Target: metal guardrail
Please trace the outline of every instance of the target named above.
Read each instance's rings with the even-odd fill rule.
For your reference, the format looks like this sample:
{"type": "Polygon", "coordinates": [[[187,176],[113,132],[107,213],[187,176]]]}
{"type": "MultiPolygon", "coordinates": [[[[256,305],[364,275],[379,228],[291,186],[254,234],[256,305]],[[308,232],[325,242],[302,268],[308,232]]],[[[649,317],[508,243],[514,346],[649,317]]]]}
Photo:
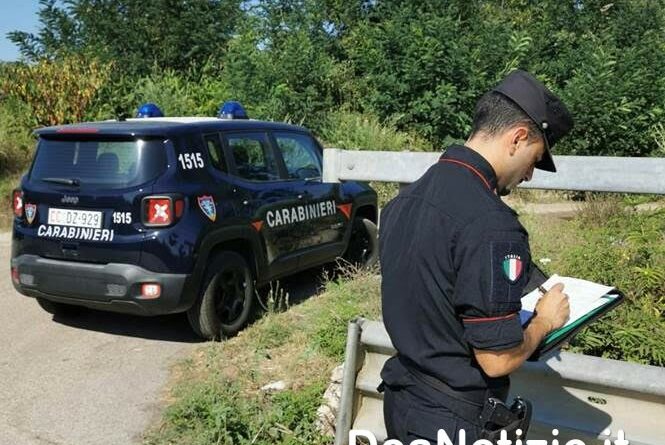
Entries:
{"type": "MultiPolygon", "coordinates": [[[[665,194],[665,158],[594,157],[574,156],[554,156],[558,172],[554,173],[536,170],[531,181],[521,184],[523,188],[583,191],[656,194],[665,194]]],[[[427,169],[438,161],[441,153],[421,152],[400,152],[356,151],[331,148],[324,150],[323,163],[323,182],[337,182],[348,180],[411,183],[424,174],[427,169]]]]}
{"type": "MultiPolygon", "coordinates": [[[[560,433],[555,437],[561,445],[572,439],[582,440],[586,445],[603,445],[608,438],[615,440],[620,429],[632,445],[662,445],[665,440],[665,368],[641,365],[575,354],[560,352],[545,361],[526,364],[511,376],[511,398],[518,394],[532,401],[534,413],[528,439],[541,439],[552,443],[552,431],[555,427],[560,433]]],[[[386,440],[386,433],[383,421],[383,396],[375,390],[380,382],[379,374],[385,361],[395,352],[382,323],[360,319],[349,324],[341,401],[337,419],[335,445],[348,445],[350,429],[371,431],[380,443],[386,440]]]]}

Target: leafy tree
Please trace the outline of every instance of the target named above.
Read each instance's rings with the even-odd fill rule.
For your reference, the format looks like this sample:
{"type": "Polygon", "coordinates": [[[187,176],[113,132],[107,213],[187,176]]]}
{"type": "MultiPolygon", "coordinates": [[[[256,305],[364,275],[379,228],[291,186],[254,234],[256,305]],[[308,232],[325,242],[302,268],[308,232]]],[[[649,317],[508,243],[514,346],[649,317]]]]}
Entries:
{"type": "Polygon", "coordinates": [[[239,35],[231,41],[223,64],[222,81],[234,98],[246,104],[253,115],[267,119],[286,120],[297,123],[304,123],[316,129],[325,121],[323,113],[335,107],[337,94],[336,90],[338,70],[337,62],[327,49],[332,37],[325,29],[323,21],[314,1],[296,1],[288,2],[271,0],[257,3],[251,9],[239,35]]]}
{"type": "Polygon", "coordinates": [[[536,75],[569,105],[577,124],[574,132],[557,147],[558,153],[632,155],[641,156],[654,152],[653,135],[665,109],[665,1],[619,0],[613,2],[594,0],[554,1],[503,0],[499,1],[426,0],[418,3],[397,0],[375,1],[365,17],[359,19],[342,43],[353,73],[351,82],[355,100],[351,104],[356,111],[367,112],[398,123],[401,128],[414,130],[437,143],[468,134],[474,104],[478,97],[512,69],[524,68],[536,75]]]}
{"type": "Polygon", "coordinates": [[[40,0],[39,17],[41,28],[37,34],[15,31],[8,34],[10,40],[17,44],[22,55],[29,61],[57,57],[60,52],[87,52],[106,60],[112,60],[128,72],[140,74],[150,72],[151,68],[166,69],[186,69],[192,66],[200,66],[211,57],[220,57],[224,53],[228,40],[233,36],[236,26],[242,15],[240,0],[52,0],[40,0]]]}

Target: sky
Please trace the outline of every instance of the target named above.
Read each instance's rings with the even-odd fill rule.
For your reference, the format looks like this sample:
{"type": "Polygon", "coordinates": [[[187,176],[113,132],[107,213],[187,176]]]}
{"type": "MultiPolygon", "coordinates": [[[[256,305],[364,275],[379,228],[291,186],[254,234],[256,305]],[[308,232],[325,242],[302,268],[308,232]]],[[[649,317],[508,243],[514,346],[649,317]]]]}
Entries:
{"type": "Polygon", "coordinates": [[[17,47],[7,38],[6,34],[11,31],[17,30],[31,32],[36,32],[39,24],[37,13],[39,6],[38,0],[0,0],[0,61],[13,61],[18,60],[20,56],[17,47]]]}

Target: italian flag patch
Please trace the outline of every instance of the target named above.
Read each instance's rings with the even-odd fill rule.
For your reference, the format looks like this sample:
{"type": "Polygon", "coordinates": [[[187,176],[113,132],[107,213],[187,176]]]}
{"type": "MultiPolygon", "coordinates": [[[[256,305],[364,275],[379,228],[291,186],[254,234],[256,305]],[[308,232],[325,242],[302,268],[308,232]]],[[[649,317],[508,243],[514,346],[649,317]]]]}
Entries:
{"type": "Polygon", "coordinates": [[[522,260],[520,256],[515,254],[509,254],[504,257],[503,264],[503,271],[505,276],[511,283],[515,283],[521,276],[523,269],[523,264],[522,260]]]}

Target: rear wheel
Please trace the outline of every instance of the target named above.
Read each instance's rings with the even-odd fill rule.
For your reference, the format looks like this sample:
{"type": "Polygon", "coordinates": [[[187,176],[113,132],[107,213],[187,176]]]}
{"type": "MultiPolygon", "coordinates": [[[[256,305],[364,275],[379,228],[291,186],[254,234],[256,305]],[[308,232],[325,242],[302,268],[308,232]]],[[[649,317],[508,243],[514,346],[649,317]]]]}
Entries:
{"type": "Polygon", "coordinates": [[[217,340],[236,335],[247,323],[251,314],[254,295],[254,287],[252,273],[245,259],[236,252],[226,251],[216,256],[208,267],[201,294],[193,307],[188,310],[187,314],[189,322],[195,332],[200,336],[207,339],[217,340]]]}
{"type": "Polygon", "coordinates": [[[359,217],[355,217],[352,223],[351,235],[347,249],[342,258],[357,267],[365,268],[369,268],[373,266],[377,263],[379,254],[378,243],[378,230],[376,224],[367,218],[359,217]]]}
{"type": "Polygon", "coordinates": [[[78,312],[80,309],[79,307],[62,303],[56,302],[42,298],[38,297],[36,299],[40,307],[45,311],[53,315],[72,315],[78,312]]]}

